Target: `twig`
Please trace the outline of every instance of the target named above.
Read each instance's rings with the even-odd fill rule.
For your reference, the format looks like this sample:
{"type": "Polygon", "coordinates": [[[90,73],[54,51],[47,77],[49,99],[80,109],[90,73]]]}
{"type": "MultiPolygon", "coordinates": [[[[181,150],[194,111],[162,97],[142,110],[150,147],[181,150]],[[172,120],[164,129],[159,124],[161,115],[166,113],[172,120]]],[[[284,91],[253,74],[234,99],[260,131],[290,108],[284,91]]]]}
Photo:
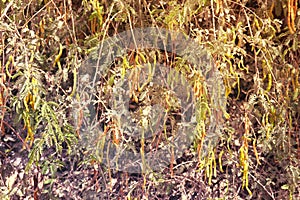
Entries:
{"type": "Polygon", "coordinates": [[[1,22],[3,17],[4,17],[4,15],[5,17],[7,12],[14,2],[15,1],[10,1],[8,5],[6,7],[3,13],[2,14],[0,20],[1,18],[1,22]]]}
{"type": "Polygon", "coordinates": [[[22,142],[24,146],[25,146],[27,150],[31,150],[30,149],[26,143],[22,138],[19,133],[20,132],[16,132],[16,130],[6,122],[3,120],[3,123],[11,129],[15,134],[22,142]]]}
{"type": "MultiPolygon", "coordinates": [[[[51,3],[53,2],[50,1],[47,3],[33,15],[32,16],[29,20],[27,20],[21,28],[23,29],[31,20],[35,17],[51,3]]],[[[15,2],[13,1],[12,1],[10,2],[15,2]]]]}
{"type": "Polygon", "coordinates": [[[274,195],[269,192],[264,185],[259,182],[259,180],[257,180],[255,176],[253,176],[250,172],[249,174],[254,180],[255,181],[262,187],[273,200],[275,200],[275,199],[274,195]]]}
{"type": "Polygon", "coordinates": [[[212,11],[212,15],[213,29],[215,41],[217,38],[216,34],[215,19],[214,6],[213,5],[214,1],[212,0],[211,1],[211,11],[212,9],[211,13],[212,11]]]}

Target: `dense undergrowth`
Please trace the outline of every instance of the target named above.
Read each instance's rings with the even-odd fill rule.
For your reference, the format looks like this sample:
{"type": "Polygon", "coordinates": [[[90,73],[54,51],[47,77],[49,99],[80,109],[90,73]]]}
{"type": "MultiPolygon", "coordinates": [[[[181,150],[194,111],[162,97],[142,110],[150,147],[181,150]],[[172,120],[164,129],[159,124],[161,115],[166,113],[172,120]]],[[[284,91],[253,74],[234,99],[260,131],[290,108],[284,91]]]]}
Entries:
{"type": "MultiPolygon", "coordinates": [[[[141,0],[137,1],[123,0],[108,1],[86,0],[82,1],[72,0],[53,1],[49,0],[25,1],[1,0],[0,5],[0,67],[0,129],[1,135],[0,158],[0,199],[16,199],[31,196],[37,199],[55,199],[62,198],[81,199],[100,198],[177,199],[252,199],[299,199],[300,168],[300,151],[299,56],[299,31],[300,25],[297,0],[275,1],[250,0],[246,1],[216,0],[151,1],[141,0]],[[81,138],[79,126],[73,115],[74,106],[73,102],[76,97],[78,72],[85,68],[82,64],[104,39],[126,30],[146,27],[159,27],[182,32],[207,48],[223,80],[227,102],[227,109],[222,111],[224,126],[219,142],[205,157],[194,156],[194,152],[184,153],[181,159],[175,161],[161,174],[154,173],[132,174],[117,172],[103,166],[98,159],[78,147],[81,138]]],[[[142,60],[146,63],[154,60],[145,52],[141,52],[138,56],[125,58],[114,67],[129,68],[142,60]]],[[[195,142],[195,152],[205,135],[205,128],[195,142]]],[[[165,56],[157,56],[164,62],[165,56]]]]}

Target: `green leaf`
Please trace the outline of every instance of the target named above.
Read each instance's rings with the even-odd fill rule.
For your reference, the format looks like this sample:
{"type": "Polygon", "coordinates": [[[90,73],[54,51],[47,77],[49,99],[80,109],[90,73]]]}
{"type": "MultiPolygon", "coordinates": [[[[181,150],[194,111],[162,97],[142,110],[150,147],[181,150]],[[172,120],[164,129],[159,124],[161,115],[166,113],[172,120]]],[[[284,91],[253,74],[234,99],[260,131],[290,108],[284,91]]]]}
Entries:
{"type": "Polygon", "coordinates": [[[280,189],[287,190],[289,189],[289,185],[286,184],[280,187],[282,188],[280,189]]]}

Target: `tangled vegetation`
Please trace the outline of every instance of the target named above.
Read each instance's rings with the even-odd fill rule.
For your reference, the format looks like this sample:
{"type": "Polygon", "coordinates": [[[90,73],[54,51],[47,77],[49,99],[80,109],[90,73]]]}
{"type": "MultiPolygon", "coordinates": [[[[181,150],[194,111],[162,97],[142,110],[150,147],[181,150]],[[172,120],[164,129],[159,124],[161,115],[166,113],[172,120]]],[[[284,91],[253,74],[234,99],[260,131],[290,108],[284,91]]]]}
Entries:
{"type": "MultiPolygon", "coordinates": [[[[23,199],[30,197],[37,199],[91,199],[95,198],[132,199],[298,199],[300,195],[300,141],[299,62],[299,31],[300,25],[297,0],[250,0],[244,1],[222,0],[139,1],[129,0],[35,0],[0,0],[0,136],[0,199],[23,199]],[[121,172],[104,165],[99,157],[80,146],[83,136],[80,129],[86,112],[79,112],[74,115],[75,106],[74,101],[81,98],[77,86],[79,72],[85,70],[84,63],[91,53],[95,52],[103,40],[124,31],[148,27],[157,27],[181,32],[201,45],[205,46],[212,57],[215,68],[219,71],[225,88],[226,108],[222,108],[216,119],[223,123],[223,129],[217,144],[204,156],[197,156],[201,151],[212,109],[206,87],[202,75],[195,72],[190,64],[175,56],[156,50],[134,51],[115,61],[109,74],[99,84],[100,90],[94,103],[100,114],[98,119],[103,125],[105,134],[110,134],[113,144],[118,144],[121,138],[115,124],[111,123],[107,110],[110,88],[114,87],[115,81],[121,79],[127,70],[134,69],[129,78],[132,84],[130,91],[133,118],[137,117],[137,110],[146,108],[154,102],[153,97],[164,104],[169,113],[163,131],[172,133],[173,124],[180,109],[169,102],[173,100],[170,91],[162,90],[154,85],[145,92],[138,80],[140,65],[156,62],[163,63],[188,77],[195,96],[201,99],[201,110],[197,119],[201,129],[190,148],[177,159],[171,158],[169,166],[161,172],[145,172],[140,174],[121,172]]],[[[141,153],[154,142],[146,141],[142,135],[137,141],[130,139],[141,153]]],[[[105,145],[97,138],[99,149],[105,145]]]]}

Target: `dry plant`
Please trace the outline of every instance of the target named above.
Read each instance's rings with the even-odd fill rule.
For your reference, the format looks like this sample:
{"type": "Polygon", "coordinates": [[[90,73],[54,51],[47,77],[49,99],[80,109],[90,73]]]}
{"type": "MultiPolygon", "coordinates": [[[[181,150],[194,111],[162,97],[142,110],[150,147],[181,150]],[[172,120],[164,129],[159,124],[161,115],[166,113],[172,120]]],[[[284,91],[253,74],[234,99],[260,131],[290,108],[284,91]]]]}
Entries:
{"type": "MultiPolygon", "coordinates": [[[[91,198],[164,199],[231,199],[236,198],[251,199],[297,199],[300,194],[299,187],[300,177],[299,162],[300,158],[299,121],[299,29],[298,4],[296,0],[276,1],[249,0],[245,1],[219,0],[182,0],[178,1],[114,0],[61,0],[57,1],[49,0],[27,1],[1,0],[0,5],[0,128],[1,135],[0,152],[0,198],[5,199],[23,198],[32,196],[36,199],[53,199],[60,198],[83,199],[91,198]],[[123,31],[148,27],[164,28],[181,32],[205,47],[212,56],[215,67],[220,73],[225,87],[226,107],[217,119],[225,125],[218,143],[204,156],[199,156],[209,123],[212,108],[204,77],[194,71],[191,65],[178,56],[155,50],[136,50],[115,61],[105,80],[99,83],[98,99],[93,99],[90,103],[97,103],[98,108],[106,117],[99,119],[103,126],[102,134],[110,134],[113,146],[123,141],[122,137],[106,108],[110,93],[116,81],[121,80],[128,71],[132,73],[129,77],[130,83],[131,105],[138,105],[136,110],[132,112],[132,119],[142,124],[144,116],[135,112],[155,103],[151,96],[164,105],[170,114],[179,110],[170,91],[156,88],[146,87],[138,81],[142,67],[149,63],[160,62],[182,74],[188,79],[195,96],[201,100],[197,111],[198,132],[189,151],[183,152],[181,158],[171,159],[167,170],[160,173],[153,172],[138,174],[120,173],[103,164],[97,155],[91,154],[83,147],[76,145],[83,138],[80,129],[83,122],[74,120],[74,100],[78,100],[77,85],[79,71],[84,69],[84,61],[92,53],[96,51],[105,39],[123,31]]],[[[128,145],[132,145],[143,153],[147,152],[147,146],[156,145],[155,140],[147,141],[142,134],[136,142],[131,136],[128,145]]],[[[76,114],[80,120],[87,113],[81,112],[76,114]]],[[[165,126],[165,132],[173,133],[165,126]]],[[[175,114],[168,123],[175,119],[175,114]]]]}

